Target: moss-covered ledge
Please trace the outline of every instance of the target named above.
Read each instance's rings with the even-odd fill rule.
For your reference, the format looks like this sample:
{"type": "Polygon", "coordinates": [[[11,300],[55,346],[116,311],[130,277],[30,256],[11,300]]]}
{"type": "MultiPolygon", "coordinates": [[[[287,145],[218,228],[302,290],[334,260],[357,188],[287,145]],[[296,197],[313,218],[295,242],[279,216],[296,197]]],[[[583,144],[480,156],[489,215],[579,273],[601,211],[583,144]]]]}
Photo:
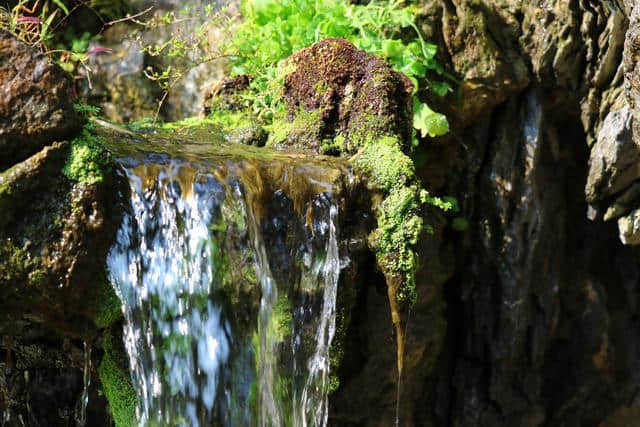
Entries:
{"type": "MultiPolygon", "coordinates": [[[[423,220],[423,210],[426,205],[435,205],[445,209],[450,205],[430,196],[415,175],[415,167],[410,157],[412,128],[412,84],[407,77],[393,70],[382,60],[357,48],[343,39],[326,39],[294,54],[283,65],[283,85],[281,93],[286,107],[265,123],[256,122],[268,133],[266,145],[278,149],[303,151],[347,157],[357,175],[363,179],[371,195],[371,209],[376,219],[376,226],[369,236],[368,243],[386,280],[392,321],[396,329],[398,370],[401,371],[404,357],[404,335],[408,310],[416,298],[416,273],[420,258],[417,242],[430,230],[423,220]]],[[[208,120],[219,123],[228,128],[230,123],[251,122],[251,113],[237,102],[243,97],[230,91],[218,91],[208,107],[208,120]]],[[[238,91],[248,92],[248,85],[243,85],[238,91]]]]}

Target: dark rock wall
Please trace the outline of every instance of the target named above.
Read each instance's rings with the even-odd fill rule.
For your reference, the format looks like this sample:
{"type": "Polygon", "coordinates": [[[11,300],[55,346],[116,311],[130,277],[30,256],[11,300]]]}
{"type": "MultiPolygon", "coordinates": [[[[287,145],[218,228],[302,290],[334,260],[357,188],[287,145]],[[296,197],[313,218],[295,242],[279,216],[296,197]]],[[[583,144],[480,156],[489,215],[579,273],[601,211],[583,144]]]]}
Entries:
{"type": "MultiPolygon", "coordinates": [[[[454,0],[423,2],[421,20],[425,35],[440,46],[440,58],[460,79],[459,92],[445,99],[434,98],[429,101],[447,114],[453,129],[447,137],[425,144],[416,156],[426,188],[435,193],[456,195],[470,227],[460,234],[435,219],[435,235],[425,237],[420,299],[408,324],[410,347],[424,349],[424,353],[407,352],[406,364],[417,367],[403,377],[399,409],[400,426],[512,427],[554,426],[639,426],[640,335],[638,251],[625,243],[635,243],[640,225],[637,212],[638,146],[635,129],[637,29],[640,6],[634,10],[632,2],[454,0]]],[[[341,388],[332,396],[334,426],[390,426],[395,422],[397,382],[390,353],[370,350],[390,345],[392,332],[374,306],[380,294],[371,286],[361,304],[359,325],[354,326],[362,359],[344,377],[341,388]]]]}

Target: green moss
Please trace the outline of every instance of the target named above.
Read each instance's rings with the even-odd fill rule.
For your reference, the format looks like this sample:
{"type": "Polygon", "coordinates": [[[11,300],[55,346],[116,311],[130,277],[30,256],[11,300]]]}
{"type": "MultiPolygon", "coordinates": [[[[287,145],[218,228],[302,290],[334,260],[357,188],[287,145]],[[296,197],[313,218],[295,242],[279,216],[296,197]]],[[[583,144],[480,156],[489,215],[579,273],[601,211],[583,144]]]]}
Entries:
{"type": "Polygon", "coordinates": [[[345,348],[344,348],[347,332],[348,316],[345,314],[347,310],[341,309],[336,316],[336,327],[330,350],[330,369],[328,391],[329,395],[333,393],[340,387],[340,379],[338,373],[339,367],[341,366],[345,353],[345,348]]]}
{"type": "Polygon", "coordinates": [[[29,286],[37,286],[45,282],[47,273],[38,260],[38,258],[34,258],[28,249],[28,245],[18,246],[10,239],[0,240],[0,278],[0,283],[16,283],[26,278],[29,286]]]}
{"type": "Polygon", "coordinates": [[[415,177],[415,169],[412,160],[402,152],[397,137],[384,136],[375,142],[366,144],[358,157],[354,159],[356,168],[369,176],[371,180],[371,184],[377,189],[387,192],[396,187],[404,186],[415,177]]]}
{"type": "Polygon", "coordinates": [[[420,213],[422,202],[419,189],[416,185],[396,188],[386,196],[378,208],[377,219],[377,229],[372,233],[371,238],[377,254],[388,270],[402,275],[403,279],[402,285],[398,291],[397,297],[400,302],[413,303],[417,296],[415,282],[418,256],[414,249],[419,237],[423,231],[423,222],[420,213]]]}
{"type": "Polygon", "coordinates": [[[135,390],[132,385],[130,375],[127,368],[128,364],[126,356],[117,342],[112,330],[110,329],[104,334],[103,339],[104,356],[98,368],[98,372],[104,393],[108,401],[111,412],[117,427],[129,427],[137,425],[136,409],[137,403],[137,396],[135,390]]]}
{"type": "Polygon", "coordinates": [[[94,323],[99,328],[107,328],[115,323],[123,317],[121,303],[113,288],[104,275],[97,282],[93,290],[93,295],[90,296],[88,305],[89,307],[88,312],[94,323]]]}
{"type": "Polygon", "coordinates": [[[270,133],[266,145],[270,147],[293,147],[301,149],[314,149],[317,142],[323,139],[321,134],[322,120],[318,111],[307,112],[302,109],[295,114],[292,120],[288,120],[284,113],[282,113],[275,117],[271,124],[264,127],[270,133]]]}
{"type": "Polygon", "coordinates": [[[87,123],[92,116],[98,116],[100,112],[100,108],[95,106],[90,105],[81,103],[74,103],[73,106],[74,111],[79,115],[84,123],[87,123]]]}
{"type": "Polygon", "coordinates": [[[266,146],[276,146],[285,142],[286,142],[289,136],[292,132],[293,127],[293,123],[288,121],[282,117],[274,120],[267,128],[269,135],[266,146]]]}
{"type": "Polygon", "coordinates": [[[276,303],[273,308],[271,316],[271,320],[272,326],[275,336],[277,342],[282,342],[292,334],[293,316],[293,310],[292,305],[286,294],[278,296],[276,303]]]}
{"type": "Polygon", "coordinates": [[[65,176],[74,181],[89,185],[102,182],[108,169],[109,153],[104,149],[102,138],[92,134],[89,128],[85,127],[80,135],[71,141],[71,147],[69,156],[63,170],[65,176]]]}
{"type": "Polygon", "coordinates": [[[207,128],[210,126],[215,126],[216,122],[210,118],[189,117],[175,122],[169,122],[155,121],[151,118],[148,117],[130,122],[127,126],[130,129],[135,131],[156,130],[177,131],[198,129],[203,128],[207,128]]]}
{"type": "Polygon", "coordinates": [[[418,256],[415,250],[415,246],[424,229],[421,213],[422,205],[429,201],[427,192],[421,189],[416,177],[413,161],[402,150],[402,143],[398,137],[390,135],[377,135],[368,129],[365,133],[352,139],[360,145],[359,151],[352,159],[355,170],[368,177],[368,184],[371,189],[382,193],[383,199],[375,208],[376,212],[377,227],[370,236],[370,244],[375,251],[378,262],[384,269],[387,274],[400,275],[401,284],[397,292],[397,298],[400,302],[412,304],[417,297],[415,281],[418,256]]]}
{"type": "Polygon", "coordinates": [[[209,120],[227,131],[234,130],[240,128],[248,127],[253,125],[257,122],[248,112],[242,111],[235,111],[221,110],[219,111],[213,111],[209,117],[209,120]]]}
{"type": "Polygon", "coordinates": [[[338,155],[343,152],[345,143],[345,139],[343,135],[339,133],[335,138],[323,141],[323,143],[320,147],[320,153],[327,155],[338,155]]]}

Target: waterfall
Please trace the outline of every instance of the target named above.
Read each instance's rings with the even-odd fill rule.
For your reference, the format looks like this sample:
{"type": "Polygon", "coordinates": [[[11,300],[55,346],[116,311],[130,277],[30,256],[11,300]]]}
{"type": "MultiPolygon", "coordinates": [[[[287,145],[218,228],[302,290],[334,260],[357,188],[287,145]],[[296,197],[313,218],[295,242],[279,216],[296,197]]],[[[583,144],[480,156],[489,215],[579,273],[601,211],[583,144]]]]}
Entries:
{"type": "Polygon", "coordinates": [[[140,425],[229,426],[326,426],[328,414],[327,402],[330,347],[334,333],[337,287],[340,265],[338,245],[338,207],[335,173],[329,173],[320,166],[274,155],[262,159],[250,153],[231,156],[218,152],[205,156],[180,156],[157,153],[129,154],[118,158],[120,171],[129,183],[130,203],[107,260],[110,280],[123,304],[124,320],[123,340],[129,357],[132,381],[138,395],[137,415],[140,425]]]}

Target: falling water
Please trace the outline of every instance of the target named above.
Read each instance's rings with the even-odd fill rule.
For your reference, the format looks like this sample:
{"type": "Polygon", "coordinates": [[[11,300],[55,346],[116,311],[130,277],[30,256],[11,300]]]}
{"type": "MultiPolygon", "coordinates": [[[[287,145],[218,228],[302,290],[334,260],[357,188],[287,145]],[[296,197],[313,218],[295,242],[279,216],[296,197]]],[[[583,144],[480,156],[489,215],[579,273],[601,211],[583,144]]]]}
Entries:
{"type": "Polygon", "coordinates": [[[327,422],[327,401],[330,347],[335,327],[335,306],[339,273],[337,181],[344,171],[298,159],[270,155],[263,158],[251,152],[230,155],[197,144],[193,153],[148,153],[142,149],[135,155],[114,150],[130,189],[130,202],[107,261],[112,283],[123,303],[125,318],[123,337],[131,368],[132,382],[138,394],[137,415],[141,425],[204,425],[325,426],[327,422]]]}
{"type": "Polygon", "coordinates": [[[84,343],[84,355],[83,378],[83,388],[75,413],[75,419],[77,427],[85,427],[87,420],[87,409],[89,398],[89,388],[91,384],[91,371],[92,367],[91,362],[92,345],[85,340],[84,343]]]}

